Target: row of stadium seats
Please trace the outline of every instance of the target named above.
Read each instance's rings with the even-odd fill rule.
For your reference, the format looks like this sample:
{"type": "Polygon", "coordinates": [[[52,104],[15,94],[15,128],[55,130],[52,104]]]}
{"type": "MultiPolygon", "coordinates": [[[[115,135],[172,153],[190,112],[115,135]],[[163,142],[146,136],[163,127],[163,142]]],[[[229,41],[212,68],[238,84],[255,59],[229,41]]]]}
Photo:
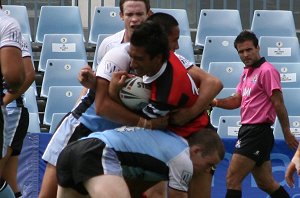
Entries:
{"type": "MultiPolygon", "coordinates": [[[[85,42],[79,7],[75,6],[42,6],[40,12],[35,38],[35,42],[43,44],[44,34],[82,34],[85,42]]],[[[235,36],[243,29],[239,12],[238,10],[226,9],[202,9],[200,13],[195,41],[195,46],[204,46],[206,36],[235,36]]],[[[255,10],[254,13],[250,29],[256,33],[258,37],[263,36],[289,36],[296,37],[296,32],[293,15],[291,11],[279,10],[255,10]]],[[[93,18],[89,34],[88,43],[97,44],[98,34],[112,34],[124,28],[124,24],[119,15],[119,7],[95,7],[93,18]]],[[[21,26],[22,32],[29,35],[32,42],[28,13],[25,6],[8,5],[4,5],[3,8],[6,13],[14,17],[20,22],[21,26]]],[[[174,16],[178,21],[180,25],[181,35],[191,36],[188,16],[186,10],[182,9],[174,9],[152,8],[152,12],[165,12],[174,16]]]]}

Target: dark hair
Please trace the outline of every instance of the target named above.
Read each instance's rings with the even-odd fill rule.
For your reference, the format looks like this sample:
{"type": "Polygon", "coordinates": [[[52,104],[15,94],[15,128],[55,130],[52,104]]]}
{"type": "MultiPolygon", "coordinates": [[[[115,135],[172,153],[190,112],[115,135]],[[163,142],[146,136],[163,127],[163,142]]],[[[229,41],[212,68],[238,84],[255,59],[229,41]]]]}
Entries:
{"type": "Polygon", "coordinates": [[[255,47],[258,47],[258,40],[256,36],[252,31],[244,30],[236,37],[236,38],[234,42],[234,46],[237,50],[237,44],[244,43],[242,42],[248,41],[252,41],[255,47]]]}
{"type": "Polygon", "coordinates": [[[217,132],[211,129],[205,128],[203,129],[202,129],[198,132],[193,133],[192,135],[187,138],[189,145],[189,146],[198,145],[203,149],[202,154],[203,158],[204,157],[211,154],[216,151],[217,151],[221,160],[224,158],[225,153],[225,149],[222,141],[217,132]]]}
{"type": "Polygon", "coordinates": [[[150,4],[149,0],[120,0],[119,4],[120,10],[120,11],[122,14],[124,10],[123,6],[125,2],[130,1],[140,1],[145,3],[146,8],[146,12],[148,13],[150,9],[150,4]]]}
{"type": "Polygon", "coordinates": [[[130,42],[133,45],[139,47],[144,47],[146,52],[150,55],[151,59],[158,55],[162,54],[162,62],[166,61],[169,57],[168,40],[167,35],[160,25],[152,21],[147,21],[136,27],[138,28],[136,28],[133,32],[130,42]]]}
{"type": "Polygon", "coordinates": [[[161,25],[165,30],[167,34],[170,34],[173,28],[179,25],[178,22],[172,15],[165,13],[157,12],[159,13],[154,13],[153,15],[149,16],[147,20],[155,22],[161,25]]]}

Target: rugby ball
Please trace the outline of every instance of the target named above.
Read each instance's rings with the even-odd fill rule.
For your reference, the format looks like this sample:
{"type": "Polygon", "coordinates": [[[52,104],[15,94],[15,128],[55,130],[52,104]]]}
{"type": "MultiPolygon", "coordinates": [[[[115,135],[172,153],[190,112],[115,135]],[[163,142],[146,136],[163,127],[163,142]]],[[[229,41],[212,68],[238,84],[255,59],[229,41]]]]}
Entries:
{"type": "Polygon", "coordinates": [[[120,90],[119,95],[121,100],[124,105],[130,109],[135,111],[139,111],[143,109],[149,102],[151,92],[150,90],[150,86],[143,83],[142,78],[137,76],[136,76],[126,79],[125,84],[125,86],[120,90]]]}

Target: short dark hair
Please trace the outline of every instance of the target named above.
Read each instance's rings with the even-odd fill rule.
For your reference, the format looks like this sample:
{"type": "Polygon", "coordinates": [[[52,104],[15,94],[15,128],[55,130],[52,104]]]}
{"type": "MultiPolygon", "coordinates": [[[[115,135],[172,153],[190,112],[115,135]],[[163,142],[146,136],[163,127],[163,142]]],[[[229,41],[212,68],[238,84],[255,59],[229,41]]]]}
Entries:
{"type": "Polygon", "coordinates": [[[147,21],[136,27],[138,28],[136,28],[133,32],[130,42],[133,46],[142,47],[144,47],[146,52],[150,55],[151,59],[158,55],[162,55],[163,62],[167,60],[169,58],[168,39],[166,32],[162,29],[160,25],[152,21],[147,21]]]}
{"type": "Polygon", "coordinates": [[[167,34],[170,34],[173,28],[179,25],[177,20],[171,15],[166,13],[156,12],[158,13],[155,13],[150,16],[149,16],[147,20],[156,22],[157,23],[161,25],[165,30],[167,34]]]}
{"type": "Polygon", "coordinates": [[[203,149],[202,152],[202,156],[204,157],[211,154],[216,151],[217,151],[219,156],[221,160],[224,158],[225,154],[225,150],[224,145],[221,139],[217,133],[217,132],[213,130],[208,128],[204,128],[199,131],[194,133],[187,138],[189,145],[189,146],[198,145],[203,149]]]}
{"type": "Polygon", "coordinates": [[[120,10],[120,11],[122,14],[124,10],[123,6],[125,2],[130,1],[140,1],[145,3],[146,8],[146,12],[148,13],[150,9],[150,4],[149,0],[120,0],[119,4],[120,10]]]}
{"type": "Polygon", "coordinates": [[[256,36],[254,32],[247,30],[243,30],[236,38],[234,42],[234,46],[237,50],[237,44],[244,43],[242,42],[248,41],[252,41],[255,47],[258,47],[258,38],[256,36]]]}

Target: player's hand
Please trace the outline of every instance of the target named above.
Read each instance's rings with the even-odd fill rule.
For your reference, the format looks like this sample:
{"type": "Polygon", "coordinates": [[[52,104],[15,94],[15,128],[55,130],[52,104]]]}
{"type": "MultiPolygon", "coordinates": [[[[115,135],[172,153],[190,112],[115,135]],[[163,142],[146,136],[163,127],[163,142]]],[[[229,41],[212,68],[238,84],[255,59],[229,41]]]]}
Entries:
{"type": "Polygon", "coordinates": [[[298,142],[295,136],[289,131],[288,133],[284,133],[284,136],[286,144],[290,147],[289,148],[296,150],[298,147],[298,142]]]}
{"type": "Polygon", "coordinates": [[[166,129],[166,128],[168,125],[169,116],[165,116],[161,117],[152,119],[147,119],[140,117],[139,122],[137,124],[138,127],[140,127],[148,129],[159,129],[161,130],[166,129]]]}
{"type": "Polygon", "coordinates": [[[78,75],[78,79],[81,84],[85,87],[89,89],[95,89],[96,87],[96,77],[95,73],[94,73],[89,65],[88,65],[84,67],[80,70],[80,71],[78,75]]]}
{"type": "MultiPolygon", "coordinates": [[[[294,187],[295,183],[294,185],[294,180],[293,176],[296,171],[296,167],[294,163],[292,162],[288,165],[285,175],[285,179],[290,188],[294,187]]],[[[300,172],[297,173],[299,176],[300,172]]]]}
{"type": "Polygon", "coordinates": [[[125,81],[129,76],[129,74],[128,73],[124,71],[119,71],[121,72],[115,72],[112,74],[112,78],[109,84],[109,93],[110,97],[114,98],[118,97],[119,99],[119,92],[121,88],[125,85],[125,81]]]}

